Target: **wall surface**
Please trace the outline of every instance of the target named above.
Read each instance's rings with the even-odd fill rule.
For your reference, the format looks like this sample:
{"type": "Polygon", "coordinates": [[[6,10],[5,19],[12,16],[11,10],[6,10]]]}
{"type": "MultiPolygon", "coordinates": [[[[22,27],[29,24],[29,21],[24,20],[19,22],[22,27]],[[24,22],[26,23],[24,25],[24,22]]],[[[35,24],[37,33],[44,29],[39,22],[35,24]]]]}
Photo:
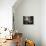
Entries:
{"type": "Polygon", "coordinates": [[[42,42],[42,46],[46,46],[46,0],[42,0],[41,3],[41,37],[42,39],[41,38],[42,42]]]}
{"type": "Polygon", "coordinates": [[[41,0],[23,0],[16,8],[16,6],[15,4],[13,10],[14,14],[14,18],[15,22],[14,21],[15,26],[15,30],[18,30],[18,32],[22,32],[23,33],[23,37],[29,39],[31,39],[35,41],[36,46],[41,46],[41,0]],[[32,25],[24,25],[23,22],[23,16],[34,16],[34,24],[32,25]]]}

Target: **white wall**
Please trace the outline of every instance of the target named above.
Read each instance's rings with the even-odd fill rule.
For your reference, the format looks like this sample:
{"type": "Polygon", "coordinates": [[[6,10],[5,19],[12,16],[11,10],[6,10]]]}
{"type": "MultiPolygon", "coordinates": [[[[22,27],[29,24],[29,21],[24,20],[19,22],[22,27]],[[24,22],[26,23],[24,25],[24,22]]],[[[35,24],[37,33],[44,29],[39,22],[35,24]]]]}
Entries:
{"type": "MultiPolygon", "coordinates": [[[[13,13],[14,11],[15,23],[15,29],[19,31],[17,32],[22,32],[23,33],[25,38],[28,37],[26,38],[31,39],[35,41],[36,45],[37,46],[41,46],[41,0],[24,0],[22,1],[24,2],[20,3],[21,4],[16,7],[14,7],[13,11],[14,9],[13,13]],[[23,16],[34,16],[34,24],[32,25],[24,25],[23,22],[23,16]]],[[[14,6],[16,6],[15,4],[14,6]]]]}
{"type": "Polygon", "coordinates": [[[12,7],[16,1],[17,0],[0,0],[0,27],[6,27],[10,29],[12,28],[12,7]]]}
{"type": "Polygon", "coordinates": [[[46,46],[46,0],[42,0],[41,3],[41,37],[42,39],[41,38],[42,42],[42,46],[46,46]]]}

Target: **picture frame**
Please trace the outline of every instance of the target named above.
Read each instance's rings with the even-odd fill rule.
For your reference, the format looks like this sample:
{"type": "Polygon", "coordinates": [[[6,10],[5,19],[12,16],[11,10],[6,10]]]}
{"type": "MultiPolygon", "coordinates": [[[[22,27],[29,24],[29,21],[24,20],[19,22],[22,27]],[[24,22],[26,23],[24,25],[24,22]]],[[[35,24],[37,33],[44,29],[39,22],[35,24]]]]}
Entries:
{"type": "Polygon", "coordinates": [[[23,24],[29,24],[27,25],[31,24],[34,24],[34,16],[23,16],[23,24]]]}

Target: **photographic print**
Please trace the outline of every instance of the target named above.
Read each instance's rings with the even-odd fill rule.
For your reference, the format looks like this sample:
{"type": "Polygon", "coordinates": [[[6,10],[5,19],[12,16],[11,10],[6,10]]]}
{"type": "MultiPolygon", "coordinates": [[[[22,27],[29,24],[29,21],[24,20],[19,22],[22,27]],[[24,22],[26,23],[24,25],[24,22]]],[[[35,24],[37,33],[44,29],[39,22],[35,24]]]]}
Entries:
{"type": "Polygon", "coordinates": [[[34,24],[34,17],[32,16],[23,16],[23,24],[34,24]]]}

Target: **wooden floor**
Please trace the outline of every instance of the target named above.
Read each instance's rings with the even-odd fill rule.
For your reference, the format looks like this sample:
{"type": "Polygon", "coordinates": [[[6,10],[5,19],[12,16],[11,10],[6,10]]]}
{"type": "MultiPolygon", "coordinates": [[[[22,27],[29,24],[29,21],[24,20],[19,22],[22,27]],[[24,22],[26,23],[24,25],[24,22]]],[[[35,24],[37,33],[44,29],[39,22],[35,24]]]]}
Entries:
{"type": "Polygon", "coordinates": [[[15,41],[15,39],[11,40],[6,40],[6,42],[2,43],[0,46],[16,46],[15,41]]]}

